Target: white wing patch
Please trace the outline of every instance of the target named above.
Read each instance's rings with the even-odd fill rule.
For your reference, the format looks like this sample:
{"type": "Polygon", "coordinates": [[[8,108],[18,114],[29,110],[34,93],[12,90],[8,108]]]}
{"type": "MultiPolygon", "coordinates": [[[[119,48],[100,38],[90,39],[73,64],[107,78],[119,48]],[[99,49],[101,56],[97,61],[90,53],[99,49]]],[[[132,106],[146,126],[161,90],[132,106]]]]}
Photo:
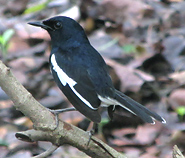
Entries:
{"type": "Polygon", "coordinates": [[[56,72],[63,86],[66,86],[67,82],[71,88],[72,85],[72,87],[77,84],[74,80],[67,76],[67,75],[58,65],[56,61],[55,56],[53,53],[51,57],[51,62],[53,66],[53,70],[56,72]]]}
{"type": "Polygon", "coordinates": [[[97,108],[92,107],[92,105],[84,98],[76,91],[74,87],[77,83],[76,81],[75,81],[66,74],[58,65],[56,61],[55,56],[56,55],[52,54],[51,59],[51,64],[53,65],[53,69],[57,74],[57,75],[63,86],[66,86],[67,83],[71,89],[78,98],[88,106],[92,109],[95,110],[97,110],[97,108]]]}

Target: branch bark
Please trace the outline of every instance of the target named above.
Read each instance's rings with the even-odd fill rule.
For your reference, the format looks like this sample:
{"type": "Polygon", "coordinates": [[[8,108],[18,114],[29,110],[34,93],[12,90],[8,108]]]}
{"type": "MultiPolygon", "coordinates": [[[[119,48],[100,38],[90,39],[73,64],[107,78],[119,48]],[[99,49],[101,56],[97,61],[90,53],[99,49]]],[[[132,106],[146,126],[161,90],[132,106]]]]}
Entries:
{"type": "Polygon", "coordinates": [[[177,146],[178,145],[174,145],[173,150],[173,154],[172,152],[173,158],[184,158],[184,157],[181,152],[177,146]]]}
{"type": "Polygon", "coordinates": [[[82,130],[72,125],[67,123],[60,120],[59,125],[55,130],[56,125],[55,118],[53,114],[39,103],[33,97],[18,81],[14,76],[9,68],[7,68],[0,60],[0,85],[1,87],[14,103],[15,108],[20,111],[26,116],[30,118],[33,123],[35,129],[16,133],[16,137],[21,140],[30,142],[35,141],[49,141],[54,145],[47,151],[53,152],[55,148],[54,146],[60,146],[64,144],[68,144],[74,146],[88,155],[95,158],[125,158],[125,156],[112,148],[100,140],[92,136],[92,138],[89,145],[87,145],[89,138],[88,134],[82,130]]]}

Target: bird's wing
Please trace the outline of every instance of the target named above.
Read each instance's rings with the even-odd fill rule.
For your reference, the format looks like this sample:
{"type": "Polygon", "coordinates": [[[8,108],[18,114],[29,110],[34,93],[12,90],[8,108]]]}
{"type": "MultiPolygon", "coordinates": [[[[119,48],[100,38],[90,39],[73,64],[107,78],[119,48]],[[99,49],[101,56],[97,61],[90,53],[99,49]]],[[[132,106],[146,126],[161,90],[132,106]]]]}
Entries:
{"type": "Polygon", "coordinates": [[[62,55],[60,54],[55,53],[50,56],[51,71],[56,82],[59,87],[63,92],[71,103],[72,103],[74,107],[84,115],[91,120],[95,122],[100,122],[101,118],[98,112],[98,106],[99,108],[101,102],[98,97],[95,89],[94,86],[91,81],[88,77],[88,74],[86,69],[80,65],[76,65],[76,66],[72,64],[74,62],[67,61],[67,59],[62,58],[62,55]]]}

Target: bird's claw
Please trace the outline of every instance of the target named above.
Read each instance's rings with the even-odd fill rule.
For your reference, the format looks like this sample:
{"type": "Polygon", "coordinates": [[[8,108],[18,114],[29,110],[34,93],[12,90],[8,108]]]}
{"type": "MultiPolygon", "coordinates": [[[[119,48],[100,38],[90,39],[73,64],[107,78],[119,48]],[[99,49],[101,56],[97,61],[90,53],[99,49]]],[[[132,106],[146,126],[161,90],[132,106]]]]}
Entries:
{"type": "Polygon", "coordinates": [[[93,135],[94,135],[95,131],[94,129],[89,130],[91,131],[87,131],[88,135],[89,135],[89,139],[87,145],[88,147],[89,145],[89,144],[93,135]]]}

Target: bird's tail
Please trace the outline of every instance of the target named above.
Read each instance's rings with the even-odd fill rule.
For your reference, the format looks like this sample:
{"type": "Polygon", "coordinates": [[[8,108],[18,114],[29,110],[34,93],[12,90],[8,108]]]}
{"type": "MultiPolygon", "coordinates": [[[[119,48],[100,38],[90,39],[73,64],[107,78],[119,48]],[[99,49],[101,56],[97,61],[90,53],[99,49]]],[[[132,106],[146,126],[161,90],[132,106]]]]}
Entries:
{"type": "Polygon", "coordinates": [[[154,123],[152,124],[156,123],[153,121],[156,120],[163,123],[166,123],[165,119],[160,116],[156,113],[149,110],[145,107],[132,99],[127,96],[119,91],[116,90],[116,97],[115,99],[120,103],[119,105],[129,111],[141,118],[142,120],[148,123],[154,123]]]}

